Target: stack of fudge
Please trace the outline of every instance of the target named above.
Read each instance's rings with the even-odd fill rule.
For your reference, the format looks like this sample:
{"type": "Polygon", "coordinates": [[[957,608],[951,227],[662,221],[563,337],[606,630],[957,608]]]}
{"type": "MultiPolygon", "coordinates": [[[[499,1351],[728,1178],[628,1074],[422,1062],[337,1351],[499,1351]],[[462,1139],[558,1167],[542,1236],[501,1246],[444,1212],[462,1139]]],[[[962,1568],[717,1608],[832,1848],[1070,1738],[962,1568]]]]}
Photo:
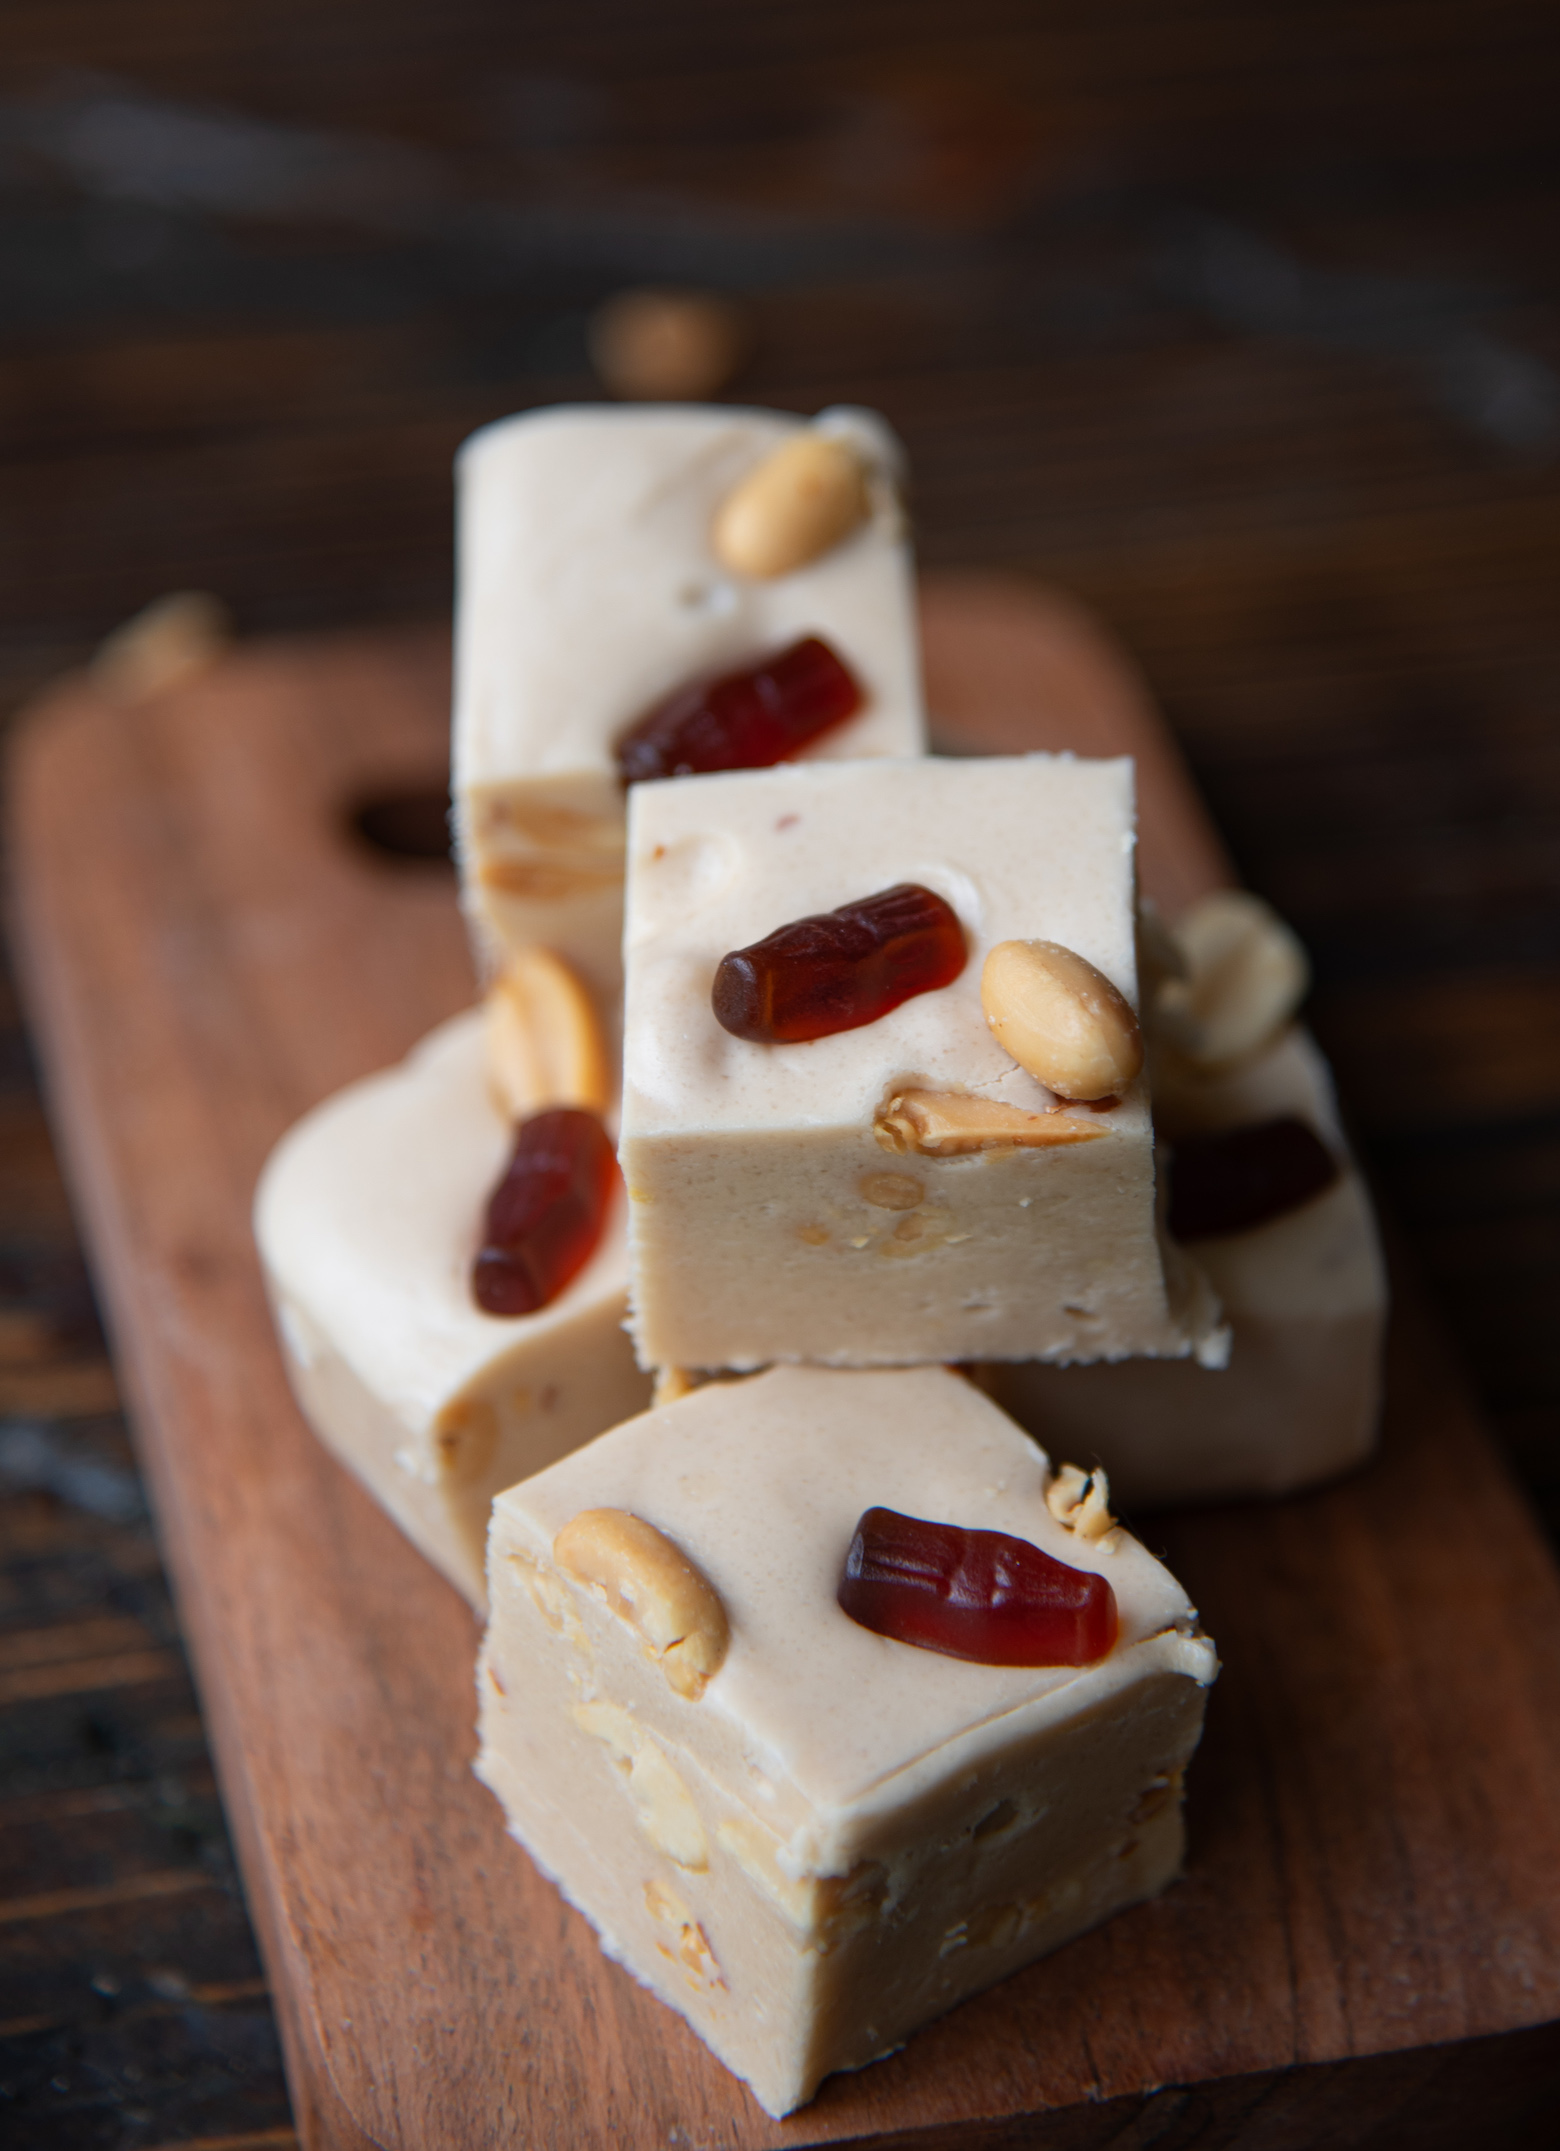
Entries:
{"type": "Polygon", "coordinates": [[[1182,1588],[1113,1517],[1112,1506],[1286,1492],[1358,1462],[1373,1441],[1384,1291],[1372,1221],[1317,1050],[1293,1019],[1306,985],[1304,954],[1267,907],[1232,890],[1167,926],[1136,895],[1133,765],[1050,754],[956,761],[927,754],[899,447],[873,415],[658,408],[543,411],[485,429],[462,451],[454,770],[463,896],[489,992],[406,1061],[319,1106],[277,1147],[257,1194],[257,1233],[291,1381],[313,1427],[489,1622],[480,1660],[481,1774],[528,1853],[593,1923],[605,1948],[689,2021],[772,2114],[903,2043],[920,2023],[1173,1880],[1182,1862],[1182,1784],[1218,1661],[1182,1588]]]}

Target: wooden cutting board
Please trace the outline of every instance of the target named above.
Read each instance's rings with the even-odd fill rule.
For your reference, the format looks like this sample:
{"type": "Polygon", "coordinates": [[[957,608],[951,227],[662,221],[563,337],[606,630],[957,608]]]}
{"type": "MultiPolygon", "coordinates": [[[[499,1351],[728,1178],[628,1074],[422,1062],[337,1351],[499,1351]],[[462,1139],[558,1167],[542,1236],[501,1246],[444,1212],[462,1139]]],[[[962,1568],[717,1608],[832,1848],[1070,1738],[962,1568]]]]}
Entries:
{"type": "MultiPolygon", "coordinates": [[[[443,784],[448,643],[428,632],[251,647],[161,698],[126,707],[71,679],[24,721],[12,765],[13,924],[54,1111],[132,1405],[283,2028],[304,2141],[465,2151],[500,2145],[1009,2145],[1533,2142],[1560,2038],[1560,1579],[1421,1309],[1399,1298],[1384,1452],[1371,1470],[1314,1497],[1151,1520],[1145,1532],[1197,1599],[1226,1659],[1190,1784],[1190,1868],[1184,1883],[926,2029],[897,2058],[830,2083],[789,2123],[769,2121],[683,2026],[600,1954],[588,1928],[531,1869],[473,1776],[473,1618],[299,1421],[274,1347],[248,1227],[251,1192],[268,1148],[299,1113],[342,1083],[394,1059],[474,992],[448,870],[377,854],[351,832],[362,802],[443,784]]],[[[1058,746],[1140,758],[1145,884],[1172,912],[1229,870],[1147,696],[1093,627],[1063,602],[1015,582],[945,577],[925,589],[928,682],[941,744],[960,752],[1058,746]]]]}

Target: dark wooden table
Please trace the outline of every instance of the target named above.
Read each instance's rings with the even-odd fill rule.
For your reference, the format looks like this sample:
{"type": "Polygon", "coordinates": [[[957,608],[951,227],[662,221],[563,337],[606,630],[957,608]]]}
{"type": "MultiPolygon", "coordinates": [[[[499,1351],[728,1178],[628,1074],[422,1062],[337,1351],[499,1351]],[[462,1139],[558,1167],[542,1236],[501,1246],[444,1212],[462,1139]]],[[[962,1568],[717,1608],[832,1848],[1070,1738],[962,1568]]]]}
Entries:
{"type": "MultiPolygon", "coordinates": [[[[1560,150],[1554,121],[1560,18],[1547,4],[1034,5],[548,6],[275,5],[261,9],[84,0],[8,10],[0,101],[0,456],[0,690],[11,707],[144,602],[176,587],[219,591],[244,632],[438,615],[449,607],[450,454],[471,426],[525,404],[597,394],[584,342],[591,308],[626,283],[672,280],[740,295],[751,312],[754,352],[734,394],[800,408],[853,399],[885,409],[911,447],[923,559],[1033,569],[1085,596],[1129,643],[1172,718],[1245,875],[1296,922],[1318,961],[1314,1016],[1384,1196],[1551,1528],[1560,1527],[1553,1307],[1560,1247],[1560,150]]],[[[286,2145],[293,2140],[264,1986],[233,1873],[198,1716],[14,1006],[0,1010],[0,1541],[0,2140],[22,2146],[286,2145]]]]}

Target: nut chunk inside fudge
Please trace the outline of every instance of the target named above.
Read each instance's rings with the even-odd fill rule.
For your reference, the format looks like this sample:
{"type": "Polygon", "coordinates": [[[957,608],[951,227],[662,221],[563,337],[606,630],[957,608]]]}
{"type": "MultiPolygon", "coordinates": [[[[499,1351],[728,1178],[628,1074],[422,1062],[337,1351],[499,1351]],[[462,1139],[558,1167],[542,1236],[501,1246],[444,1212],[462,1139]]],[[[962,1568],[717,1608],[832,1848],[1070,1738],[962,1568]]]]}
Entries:
{"type": "Polygon", "coordinates": [[[1038,755],[984,760],[816,763],[637,787],[631,799],[622,1159],[630,1195],[632,1327],[643,1364],[748,1369],[783,1360],[852,1365],[983,1359],[1090,1360],[1219,1351],[1218,1309],[1194,1264],[1166,1255],[1156,1226],[1154,1144],[1146,1074],[1138,1067],[1112,1097],[1049,1087],[1000,1040],[981,998],[991,952],[1016,941],[1058,949],[1135,1023],[1133,765],[1038,755]],[[911,889],[952,909],[968,949],[957,976],[846,1029],[777,1042],[732,1033],[711,1000],[733,957],[839,937],[876,896],[911,889]]]}
{"type": "MultiPolygon", "coordinates": [[[[656,703],[699,680],[756,664],[804,638],[822,638],[861,688],[861,708],[800,751],[822,757],[918,754],[925,742],[909,548],[898,492],[899,447],[886,425],[866,411],[827,411],[809,425],[789,414],[730,408],[563,408],[515,417],[477,432],[460,452],[453,772],[464,904],[489,954],[539,941],[558,951],[609,999],[619,991],[623,893],[623,781],[614,748],[656,703]],[[734,510],[749,509],[741,528],[754,538],[753,491],[783,452],[808,449],[843,460],[858,473],[858,510],[779,552],[721,541],[734,510]]],[[[759,535],[775,535],[774,485],[757,500],[759,535]]]]}
{"type": "Polygon", "coordinates": [[[740,1382],[711,1384],[637,1418],[497,1499],[489,1548],[491,1619],[480,1668],[481,1776],[503,1802],[511,1831],[595,1926],[606,1949],[687,2019],[772,2114],[805,2102],[825,2075],[887,2054],[929,2018],[1171,1881],[1182,1863],[1181,1786],[1218,1661],[1174,1577],[1094,1506],[1046,1502],[1056,1485],[1045,1458],[987,1398],[943,1368],[858,1371],[781,1367],[740,1382]],[[837,1598],[858,1521],[874,1507],[975,1532],[1001,1532],[1110,1585],[1119,1626],[1105,1656],[1083,1666],[980,1664],[895,1639],[849,1618],[837,1598]]]}

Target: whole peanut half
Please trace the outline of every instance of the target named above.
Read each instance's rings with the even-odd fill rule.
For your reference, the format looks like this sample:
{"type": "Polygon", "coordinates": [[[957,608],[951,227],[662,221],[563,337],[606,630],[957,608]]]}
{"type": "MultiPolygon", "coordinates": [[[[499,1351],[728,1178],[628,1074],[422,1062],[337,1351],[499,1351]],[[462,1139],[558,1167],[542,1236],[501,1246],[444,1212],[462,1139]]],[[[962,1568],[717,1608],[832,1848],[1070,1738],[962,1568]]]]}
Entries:
{"type": "Polygon", "coordinates": [[[729,1641],[729,1625],[724,1606],[714,1586],[669,1537],[635,1514],[612,1507],[581,1511],[557,1534],[552,1551],[559,1567],[578,1582],[600,1590],[611,1610],[635,1630],[648,1655],[657,1662],[675,1693],[696,1700],[724,1660],[729,1641]]]}
{"type": "Polygon", "coordinates": [[[726,498],[718,510],[712,532],[713,551],[723,567],[734,574],[769,580],[791,572],[830,551],[862,523],[871,511],[865,470],[860,454],[847,440],[808,429],[797,433],[766,457],[726,498]]]}
{"type": "Polygon", "coordinates": [[[1305,950],[1293,932],[1262,899],[1243,891],[1223,890],[1204,898],[1179,919],[1174,934],[1186,960],[1187,976],[1168,979],[1159,990],[1157,1012],[1167,1036],[1198,1066],[1210,1070],[1238,1064],[1263,1050],[1291,1020],[1309,988],[1310,970],[1305,950]]]}
{"type": "Polygon", "coordinates": [[[530,946],[517,951],[484,999],[484,1019],[487,1074],[494,1099],[506,1116],[518,1122],[550,1107],[571,1106],[602,1113],[610,1103],[611,1087],[607,1051],[587,988],[562,960],[541,946],[530,946]]]}
{"type": "Polygon", "coordinates": [[[107,637],[92,660],[91,670],[94,683],[116,698],[130,702],[143,700],[184,683],[217,661],[232,640],[231,616],[220,600],[204,592],[179,592],[154,601],[107,637]]]}
{"type": "Polygon", "coordinates": [[[1082,955],[1055,942],[1011,940],[994,947],[986,959],[981,980],[981,1000],[989,1025],[1001,1045],[1026,1070],[1060,1096],[1079,1101],[1096,1101],[1120,1095],[1137,1075],[1143,1063],[1142,1039],[1135,1012],[1113,983],[1082,955]]]}
{"type": "Polygon", "coordinates": [[[589,353],[600,378],[612,394],[626,400],[703,401],[719,392],[741,364],[750,338],[745,313],[730,301],[710,293],[645,288],[624,291],[607,300],[591,319],[588,333],[589,353]]]}

